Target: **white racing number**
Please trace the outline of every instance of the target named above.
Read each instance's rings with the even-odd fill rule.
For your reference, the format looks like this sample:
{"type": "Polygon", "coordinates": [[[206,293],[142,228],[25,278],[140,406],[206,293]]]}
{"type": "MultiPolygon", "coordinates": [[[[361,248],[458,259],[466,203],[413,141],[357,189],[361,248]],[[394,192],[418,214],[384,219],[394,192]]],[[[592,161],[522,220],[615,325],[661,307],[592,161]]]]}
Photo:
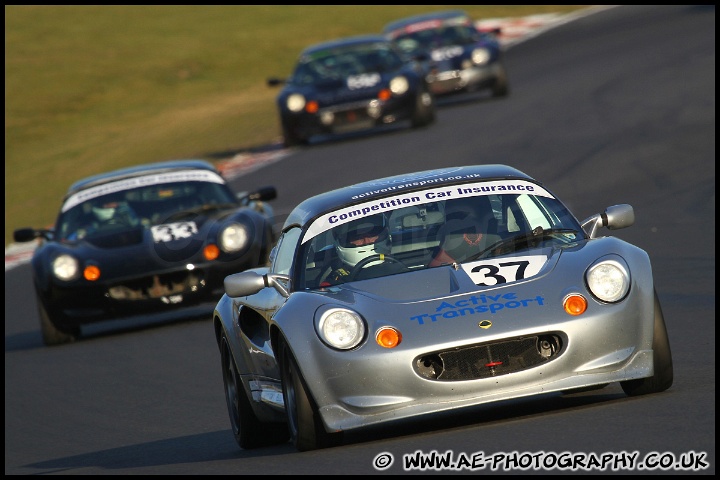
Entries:
{"type": "Polygon", "coordinates": [[[431,52],[431,56],[434,61],[441,61],[453,58],[459,56],[463,53],[463,48],[459,46],[452,46],[448,47],[434,50],[431,52]]]}
{"type": "Polygon", "coordinates": [[[347,79],[347,85],[350,90],[356,89],[373,87],[381,82],[381,76],[377,73],[372,74],[365,74],[349,76],[347,79]]]}
{"type": "Polygon", "coordinates": [[[546,256],[524,256],[522,257],[508,257],[497,259],[486,259],[461,265],[463,269],[471,278],[474,283],[479,286],[492,286],[524,279],[537,275],[540,270],[546,262],[546,256]]]}
{"type": "Polygon", "coordinates": [[[155,243],[179,240],[190,237],[198,232],[195,222],[190,221],[186,222],[180,222],[158,225],[151,227],[152,236],[155,243]]]}

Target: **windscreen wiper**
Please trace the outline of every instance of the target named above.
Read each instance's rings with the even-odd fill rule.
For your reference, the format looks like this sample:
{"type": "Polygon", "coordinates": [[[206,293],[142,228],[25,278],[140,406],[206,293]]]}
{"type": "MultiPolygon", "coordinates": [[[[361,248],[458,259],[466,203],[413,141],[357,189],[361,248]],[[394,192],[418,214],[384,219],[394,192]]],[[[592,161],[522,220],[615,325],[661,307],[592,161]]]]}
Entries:
{"type": "Polygon", "coordinates": [[[486,253],[507,248],[514,247],[523,243],[529,246],[533,242],[546,238],[555,236],[557,234],[577,234],[577,230],[566,228],[554,228],[544,229],[541,225],[529,232],[524,232],[508,238],[496,242],[488,247],[464,260],[469,261],[480,259],[484,257],[486,253]]]}

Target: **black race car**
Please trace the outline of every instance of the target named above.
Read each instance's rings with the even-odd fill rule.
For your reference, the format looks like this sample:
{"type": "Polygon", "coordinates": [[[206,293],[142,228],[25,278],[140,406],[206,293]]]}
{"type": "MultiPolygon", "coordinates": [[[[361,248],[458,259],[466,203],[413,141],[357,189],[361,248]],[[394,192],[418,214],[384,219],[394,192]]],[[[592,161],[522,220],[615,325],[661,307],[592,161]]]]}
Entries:
{"type": "Polygon", "coordinates": [[[81,326],[91,323],[177,309],[219,300],[223,292],[223,280],[227,275],[265,264],[275,239],[272,207],[265,202],[276,197],[275,187],[268,187],[235,195],[212,164],[200,160],[179,160],[138,166],[93,176],[74,183],[65,196],[54,227],[47,229],[22,228],[14,232],[14,241],[25,242],[40,239],[31,261],[43,340],[48,345],[65,343],[81,337],[81,326]]]}
{"type": "Polygon", "coordinates": [[[381,35],[363,35],[338,39],[308,47],[301,54],[291,76],[287,79],[273,78],[268,79],[268,86],[285,85],[277,98],[277,103],[285,147],[308,143],[311,137],[323,134],[338,134],[367,129],[409,120],[413,127],[427,126],[435,121],[435,103],[420,64],[409,60],[398,51],[394,44],[381,35]]]}

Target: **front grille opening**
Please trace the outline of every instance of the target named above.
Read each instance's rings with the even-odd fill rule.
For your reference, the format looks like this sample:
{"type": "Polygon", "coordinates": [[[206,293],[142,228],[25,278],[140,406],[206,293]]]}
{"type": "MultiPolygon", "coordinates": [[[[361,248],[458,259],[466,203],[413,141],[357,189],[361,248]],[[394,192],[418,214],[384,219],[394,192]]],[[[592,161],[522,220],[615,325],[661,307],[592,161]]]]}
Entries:
{"type": "Polygon", "coordinates": [[[124,301],[156,299],[172,295],[191,293],[197,292],[204,288],[205,284],[205,280],[200,273],[193,271],[182,271],[170,273],[150,276],[138,279],[128,281],[109,287],[108,292],[111,299],[124,301]]]}
{"type": "Polygon", "coordinates": [[[525,337],[431,353],[420,356],[414,361],[414,368],[417,374],[426,379],[442,381],[460,381],[495,377],[521,371],[541,365],[558,357],[562,351],[563,344],[559,334],[546,334],[537,336],[525,337]]]}

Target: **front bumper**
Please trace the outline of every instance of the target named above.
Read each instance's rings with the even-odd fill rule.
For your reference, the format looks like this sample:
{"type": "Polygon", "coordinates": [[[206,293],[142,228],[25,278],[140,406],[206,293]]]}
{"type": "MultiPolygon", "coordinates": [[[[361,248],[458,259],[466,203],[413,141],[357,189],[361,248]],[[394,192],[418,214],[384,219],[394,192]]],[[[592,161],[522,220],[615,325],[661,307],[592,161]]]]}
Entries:
{"type": "Polygon", "coordinates": [[[125,318],[148,314],[175,310],[217,300],[223,295],[223,279],[228,275],[257,265],[253,262],[246,259],[236,262],[225,262],[185,265],[159,271],[148,272],[125,277],[96,282],[79,281],[71,285],[53,284],[48,291],[40,293],[40,299],[43,303],[54,324],[61,328],[75,328],[83,325],[107,320],[125,318]]]}
{"type": "Polygon", "coordinates": [[[377,395],[357,395],[341,397],[337,403],[322,406],[319,413],[328,432],[342,431],[466,407],[476,406],[492,402],[570,390],[647,377],[653,374],[653,350],[634,351],[615,352],[609,356],[626,356],[613,363],[605,363],[601,367],[587,371],[554,372],[546,369],[537,369],[522,373],[517,373],[505,378],[492,378],[472,381],[473,386],[461,385],[454,383],[430,386],[422,396],[397,394],[377,395]]]}
{"type": "MultiPolygon", "coordinates": [[[[574,318],[563,311],[562,300],[570,289],[536,289],[537,283],[531,283],[486,291],[484,298],[512,298],[505,307],[492,313],[460,309],[442,310],[448,314],[425,317],[400,318],[389,313],[368,325],[369,339],[355,351],[339,352],[323,347],[304,349],[296,354],[308,387],[317,403],[323,423],[329,432],[340,431],[498,401],[589,387],[651,376],[653,372],[652,346],[654,315],[653,295],[636,286],[637,292],[616,305],[602,305],[593,301],[583,315],[574,318]],[[401,344],[391,350],[375,344],[373,332],[387,323],[399,328],[403,337],[401,344]],[[533,345],[546,345],[533,353],[533,345]],[[502,365],[493,362],[502,359],[502,365]]],[[[427,312],[437,311],[437,301],[427,304],[427,312]]],[[[572,291],[583,291],[579,285],[572,291]]]]}
{"type": "Polygon", "coordinates": [[[410,119],[414,113],[415,103],[411,96],[407,95],[400,98],[395,98],[385,101],[374,99],[345,103],[324,107],[314,114],[304,112],[297,114],[284,113],[283,123],[286,129],[299,138],[309,138],[314,135],[333,134],[340,134],[366,130],[410,119]]]}
{"type": "Polygon", "coordinates": [[[427,78],[431,93],[437,95],[442,95],[459,92],[470,91],[476,91],[492,87],[500,78],[502,74],[502,66],[498,63],[494,63],[489,65],[478,67],[472,67],[467,69],[447,70],[429,74],[427,78]]]}

